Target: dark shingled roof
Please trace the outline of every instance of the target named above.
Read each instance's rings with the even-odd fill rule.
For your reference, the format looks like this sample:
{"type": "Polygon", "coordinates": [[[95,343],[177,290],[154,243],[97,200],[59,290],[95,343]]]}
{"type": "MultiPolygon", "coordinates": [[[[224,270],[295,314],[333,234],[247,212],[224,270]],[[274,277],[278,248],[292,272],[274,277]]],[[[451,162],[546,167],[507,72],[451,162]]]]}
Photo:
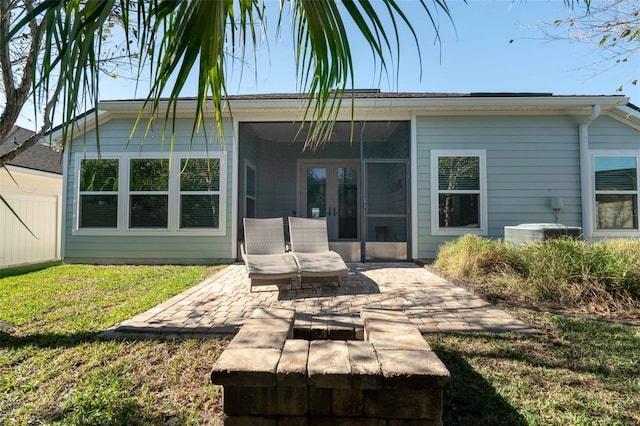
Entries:
{"type": "MultiPolygon", "coordinates": [[[[357,89],[353,90],[345,90],[344,99],[351,99],[352,95],[354,99],[439,99],[462,98],[562,98],[625,97],[622,95],[555,95],[550,92],[481,92],[461,93],[439,92],[383,92],[377,89],[357,89]]],[[[260,93],[256,94],[246,94],[230,95],[226,98],[230,101],[265,100],[301,100],[308,99],[309,95],[302,93],[260,93]]],[[[141,102],[146,99],[114,99],[100,102],[106,104],[111,104],[121,102],[141,102]]],[[[187,101],[193,101],[198,99],[194,97],[181,97],[180,100],[187,101]]],[[[80,118],[93,112],[93,109],[86,113],[76,118],[80,118]]],[[[167,100],[167,97],[160,100],[167,100]]]]}
{"type": "MultiPolygon", "coordinates": [[[[553,93],[513,92],[504,92],[496,93],[488,92],[466,93],[428,92],[382,92],[376,89],[358,89],[354,90],[345,90],[345,98],[350,98],[352,94],[355,99],[365,99],[374,98],[378,99],[409,98],[456,98],[479,97],[552,97],[553,93]]],[[[265,93],[263,94],[231,95],[227,97],[231,100],[272,99],[304,99],[308,98],[308,94],[294,93],[265,93]]]]}
{"type": "MultiPolygon", "coordinates": [[[[58,174],[62,174],[63,167],[61,153],[46,145],[40,144],[36,144],[20,154],[8,164],[16,167],[20,167],[28,169],[53,173],[58,174]]],[[[6,139],[0,143],[0,155],[4,155],[14,149],[17,145],[26,140],[34,134],[34,132],[17,126],[14,126],[6,139]]]]}

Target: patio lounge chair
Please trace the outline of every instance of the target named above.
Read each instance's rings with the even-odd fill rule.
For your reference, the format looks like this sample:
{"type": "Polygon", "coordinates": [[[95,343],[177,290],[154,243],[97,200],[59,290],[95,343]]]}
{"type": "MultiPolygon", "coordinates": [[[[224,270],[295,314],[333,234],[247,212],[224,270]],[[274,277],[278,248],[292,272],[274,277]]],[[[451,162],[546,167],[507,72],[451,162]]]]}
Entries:
{"type": "Polygon", "coordinates": [[[299,278],[299,268],[293,255],[285,250],[283,222],[282,218],[262,219],[244,218],[244,242],[241,246],[241,253],[251,282],[250,291],[257,285],[266,285],[287,283],[295,285],[299,278]]]}
{"type": "Polygon", "coordinates": [[[340,284],[340,277],[348,274],[349,269],[339,254],[329,249],[326,219],[313,219],[294,217],[289,217],[289,225],[291,250],[298,264],[300,271],[301,279],[309,278],[304,281],[312,281],[321,278],[330,278],[335,277],[340,284]]]}

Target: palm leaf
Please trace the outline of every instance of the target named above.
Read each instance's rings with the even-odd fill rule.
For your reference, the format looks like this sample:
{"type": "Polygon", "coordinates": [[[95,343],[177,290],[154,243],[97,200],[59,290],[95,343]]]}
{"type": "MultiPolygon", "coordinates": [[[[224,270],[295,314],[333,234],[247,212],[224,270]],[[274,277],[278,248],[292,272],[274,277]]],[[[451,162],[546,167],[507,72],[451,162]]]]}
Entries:
{"type": "MultiPolygon", "coordinates": [[[[0,194],[0,202],[6,206],[6,207],[13,215],[25,228],[34,238],[38,239],[38,238],[21,218],[18,214],[12,207],[6,199],[0,194]]],[[[13,181],[15,182],[15,180],[12,176],[13,181]]],[[[6,170],[9,174],[11,176],[8,170],[6,170]]]]}
{"type": "MultiPolygon", "coordinates": [[[[97,62],[102,44],[103,26],[117,9],[124,28],[128,46],[132,33],[138,39],[141,58],[138,70],[139,75],[149,65],[152,84],[144,106],[151,111],[147,131],[160,112],[164,114],[163,139],[170,132],[172,149],[178,98],[185,87],[190,73],[197,72],[197,104],[191,139],[202,127],[208,102],[212,103],[218,134],[221,138],[223,110],[228,109],[226,72],[228,60],[244,60],[248,47],[256,50],[264,18],[264,7],[278,4],[280,11],[277,28],[280,32],[286,6],[291,5],[298,90],[309,94],[304,112],[307,146],[316,146],[329,138],[343,101],[354,81],[354,67],[351,57],[353,37],[363,37],[375,60],[379,61],[381,73],[387,73],[389,63],[394,60],[398,68],[400,55],[399,26],[408,28],[420,55],[418,35],[413,23],[421,18],[407,16],[400,0],[293,0],[268,3],[262,0],[225,0],[207,1],[185,0],[43,0],[17,17],[8,37],[0,40],[1,47],[36,19],[44,21],[44,48],[33,53],[42,56],[34,90],[36,104],[46,98],[43,94],[60,93],[62,114],[66,124],[63,128],[62,144],[73,139],[73,118],[88,106],[97,106],[98,97],[99,71],[97,62]],[[357,34],[350,34],[346,31],[348,19],[358,28],[357,34]],[[166,105],[160,101],[169,92],[166,105]],[[385,15],[392,24],[385,23],[385,15]]],[[[451,20],[446,0],[418,0],[439,41],[438,15],[441,11],[451,20]]],[[[580,0],[565,0],[565,4],[572,5],[580,0]]],[[[582,0],[589,8],[590,0],[582,0]]]]}
{"type": "MultiPolygon", "coordinates": [[[[54,47],[44,53],[37,81],[41,93],[54,91],[61,94],[63,117],[67,124],[87,105],[97,106],[98,97],[99,71],[97,62],[102,44],[102,29],[114,10],[119,10],[126,35],[137,34],[143,64],[148,64],[152,83],[143,108],[151,111],[146,132],[160,113],[164,115],[163,140],[170,133],[172,150],[178,100],[192,73],[197,73],[197,105],[193,124],[192,137],[201,129],[208,103],[212,104],[219,137],[223,135],[222,123],[223,111],[228,108],[226,72],[229,58],[243,61],[249,48],[256,51],[264,20],[265,2],[258,0],[229,0],[207,1],[181,0],[151,0],[143,2],[124,0],[46,0],[20,19],[13,33],[36,17],[45,20],[45,45],[54,47]]],[[[388,60],[399,55],[398,23],[408,26],[417,44],[417,35],[397,0],[384,0],[377,2],[366,0],[353,1],[281,0],[277,31],[283,23],[283,12],[287,4],[291,7],[298,90],[308,94],[303,121],[311,123],[306,128],[307,146],[316,146],[329,138],[348,87],[354,84],[354,69],[351,46],[354,35],[347,33],[346,18],[352,21],[370,48],[374,58],[379,61],[382,72],[386,72],[388,60]],[[392,19],[391,32],[385,28],[383,13],[392,19]]],[[[431,8],[448,11],[444,0],[437,0],[429,7],[421,0],[422,5],[436,28],[431,8]]],[[[68,125],[63,128],[63,144],[73,139],[73,127],[68,125]]],[[[141,110],[136,126],[143,115],[141,110]]],[[[145,69],[141,64],[138,72],[145,69]]]]}

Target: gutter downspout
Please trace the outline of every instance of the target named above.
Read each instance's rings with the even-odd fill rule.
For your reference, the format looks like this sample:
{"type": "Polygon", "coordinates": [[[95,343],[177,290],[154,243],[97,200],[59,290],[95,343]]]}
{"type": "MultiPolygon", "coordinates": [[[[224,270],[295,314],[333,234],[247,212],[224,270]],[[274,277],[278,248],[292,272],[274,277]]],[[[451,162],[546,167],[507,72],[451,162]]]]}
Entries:
{"type": "Polygon", "coordinates": [[[601,105],[596,104],[592,106],[592,112],[579,126],[580,167],[581,179],[582,222],[582,231],[584,240],[590,241],[594,227],[594,205],[592,197],[592,175],[590,171],[589,145],[588,128],[589,124],[599,117],[601,110],[601,105]]]}

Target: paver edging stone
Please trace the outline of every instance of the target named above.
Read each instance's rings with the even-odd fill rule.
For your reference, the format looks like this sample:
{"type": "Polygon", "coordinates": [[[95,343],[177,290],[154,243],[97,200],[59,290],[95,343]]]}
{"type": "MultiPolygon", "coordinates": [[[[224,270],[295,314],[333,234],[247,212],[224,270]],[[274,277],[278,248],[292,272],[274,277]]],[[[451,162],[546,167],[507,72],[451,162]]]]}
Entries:
{"type": "Polygon", "coordinates": [[[240,417],[255,416],[256,420],[278,418],[277,424],[288,419],[294,422],[304,416],[309,423],[318,416],[332,416],[339,423],[338,419],[349,418],[359,423],[398,421],[422,421],[426,424],[440,424],[442,413],[442,391],[449,381],[449,372],[422,337],[417,329],[404,314],[395,311],[364,308],[361,314],[366,341],[336,340],[307,340],[292,339],[295,312],[286,309],[276,313],[266,309],[255,310],[244,332],[242,328],[213,366],[211,377],[213,383],[225,386],[224,397],[225,424],[238,424],[240,417]],[[264,326],[262,342],[258,335],[261,321],[264,326]],[[263,342],[276,342],[271,347],[263,342]],[[271,325],[277,330],[268,330],[271,325]]]}

